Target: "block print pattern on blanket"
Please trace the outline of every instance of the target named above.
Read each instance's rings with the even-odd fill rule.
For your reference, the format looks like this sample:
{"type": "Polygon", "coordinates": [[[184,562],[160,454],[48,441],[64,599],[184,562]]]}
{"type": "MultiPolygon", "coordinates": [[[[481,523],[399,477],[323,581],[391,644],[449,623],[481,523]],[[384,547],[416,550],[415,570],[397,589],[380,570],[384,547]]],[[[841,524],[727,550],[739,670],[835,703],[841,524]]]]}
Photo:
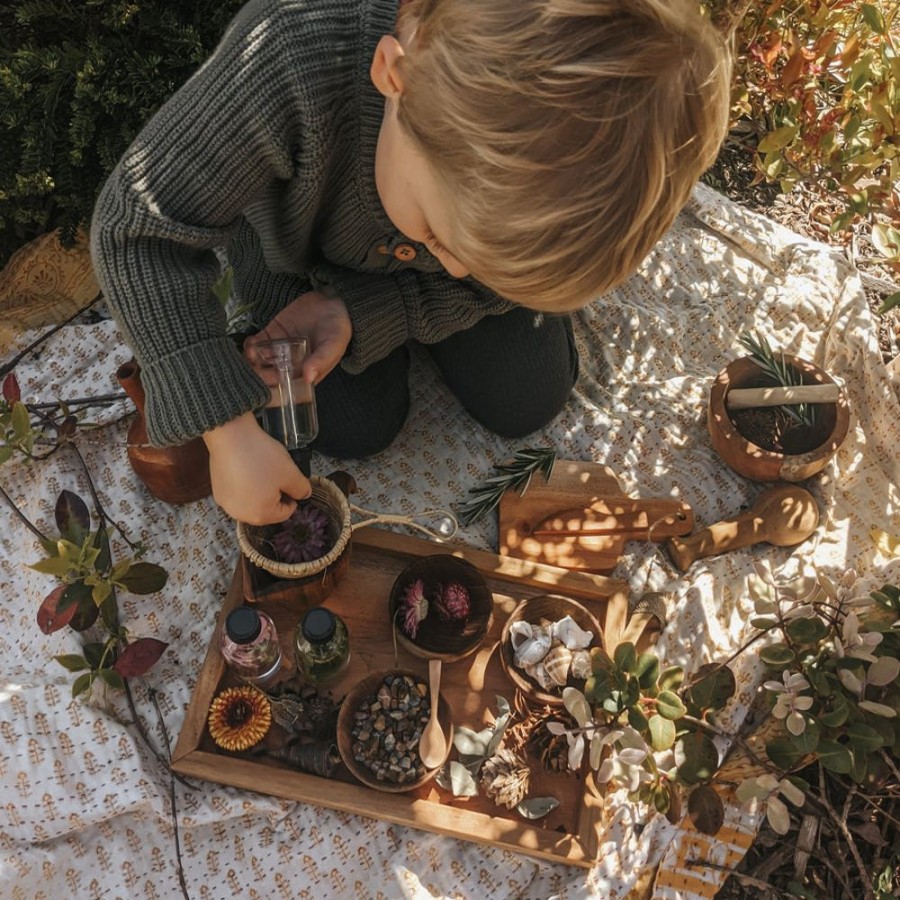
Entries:
{"type": "MultiPolygon", "coordinates": [[[[752,608],[743,585],[759,559],[786,575],[812,563],[830,572],[856,567],[865,585],[900,578],[900,561],[880,558],[868,535],[872,526],[897,532],[900,407],[883,368],[860,282],[842,258],[702,188],[634,279],[575,317],[583,371],[570,407],[529,444],[553,444],[563,457],[604,462],[618,472],[624,491],[635,496],[678,496],[693,505],[699,526],[733,513],[760,490],[723,467],[707,442],[704,415],[706,390],[745,330],[761,328],[776,345],[812,359],[845,380],[854,414],[849,438],[830,467],[808,484],[825,512],[816,535],[794,551],[763,546],[695,564],[686,578],[663,564],[653,567],[650,587],[675,594],[669,625],[659,644],[667,662],[694,665],[723,657],[740,644],[752,608]]],[[[69,677],[50,657],[76,651],[79,642],[68,630],[44,637],[35,625],[36,608],[53,585],[25,566],[40,555],[30,536],[10,514],[0,518],[0,571],[6,590],[0,613],[0,894],[17,900],[40,897],[178,898],[168,772],[137,738],[121,696],[99,692],[87,704],[70,700],[69,677]]],[[[175,787],[187,887],[191,898],[456,897],[528,898],[623,897],[637,885],[652,886],[654,868],[663,863],[654,893],[659,897],[691,896],[693,882],[675,880],[697,835],[635,810],[621,794],[611,795],[598,862],[589,872],[380,822],[208,783],[175,787]]],[[[79,438],[106,505],[171,573],[163,596],[121,598],[123,619],[133,634],[168,640],[170,647],[145,683],[134,684],[137,706],[157,747],[164,743],[146,688],[154,687],[170,742],[178,733],[237,556],[233,528],[211,501],[173,509],[151,499],[126,463],[124,405],[103,411],[104,427],[79,438]]],[[[416,353],[410,420],[395,445],[376,458],[352,466],[362,506],[403,514],[454,503],[524,442],[504,441],[477,428],[439,381],[424,354],[416,353]]],[[[112,322],[66,327],[16,370],[25,397],[32,401],[115,391],[114,369],[129,356],[112,322]]],[[[75,460],[64,451],[39,465],[4,464],[1,484],[32,520],[52,528],[54,501],[62,488],[88,493],[75,460]]],[[[731,809],[728,832],[708,850],[713,861],[740,859],[757,824],[731,809]]],[[[737,662],[738,696],[721,725],[728,730],[741,723],[762,673],[749,653],[737,662]]],[[[653,558],[650,546],[631,542],[616,574],[643,590],[653,558]]],[[[496,525],[487,520],[462,531],[461,538],[476,547],[496,547],[496,525]]],[[[701,881],[717,883],[722,873],[692,871],[701,881]]],[[[314,468],[327,472],[333,462],[318,457],[314,468]]],[[[14,338],[20,348],[36,335],[25,332],[14,338]]]]}

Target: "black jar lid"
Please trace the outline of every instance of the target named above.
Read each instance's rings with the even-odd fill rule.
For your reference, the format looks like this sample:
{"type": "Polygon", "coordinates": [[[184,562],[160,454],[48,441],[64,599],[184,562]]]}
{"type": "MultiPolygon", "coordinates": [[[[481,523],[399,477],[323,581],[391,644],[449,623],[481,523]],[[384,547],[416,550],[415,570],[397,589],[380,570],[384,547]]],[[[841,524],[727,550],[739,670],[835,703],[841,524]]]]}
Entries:
{"type": "Polygon", "coordinates": [[[231,611],[226,618],[225,628],[227,635],[235,644],[246,644],[251,642],[260,634],[262,623],[259,615],[256,610],[246,606],[242,606],[231,611]]]}
{"type": "Polygon", "coordinates": [[[330,610],[324,607],[314,607],[305,614],[301,626],[304,637],[312,643],[319,644],[326,642],[333,637],[336,627],[336,617],[330,610]]]}

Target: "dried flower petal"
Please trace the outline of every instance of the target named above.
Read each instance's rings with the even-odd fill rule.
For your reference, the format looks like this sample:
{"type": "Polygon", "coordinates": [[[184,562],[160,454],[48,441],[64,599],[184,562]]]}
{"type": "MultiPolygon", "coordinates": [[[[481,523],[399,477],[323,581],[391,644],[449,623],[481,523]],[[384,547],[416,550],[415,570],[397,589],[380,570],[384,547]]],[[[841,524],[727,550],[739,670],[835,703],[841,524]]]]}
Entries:
{"type": "Polygon", "coordinates": [[[322,557],[330,547],[328,518],[324,510],[311,501],[299,503],[293,514],[285,521],[271,537],[272,544],[279,560],[285,563],[292,564],[311,561],[322,557]]]}
{"type": "Polygon", "coordinates": [[[215,697],[211,705],[208,718],[208,724],[211,737],[218,746],[228,751],[239,751],[248,749],[261,741],[269,730],[272,719],[270,700],[261,692],[251,686],[227,688],[215,697]]]}
{"type": "Polygon", "coordinates": [[[410,584],[405,591],[400,609],[402,617],[402,628],[410,638],[415,639],[420,626],[428,614],[428,602],[424,593],[424,583],[420,578],[410,584]]]}
{"type": "Polygon", "coordinates": [[[470,598],[468,590],[462,585],[458,583],[451,583],[443,587],[439,587],[438,598],[435,604],[440,615],[444,618],[450,620],[462,620],[467,619],[470,613],[470,598]]]}

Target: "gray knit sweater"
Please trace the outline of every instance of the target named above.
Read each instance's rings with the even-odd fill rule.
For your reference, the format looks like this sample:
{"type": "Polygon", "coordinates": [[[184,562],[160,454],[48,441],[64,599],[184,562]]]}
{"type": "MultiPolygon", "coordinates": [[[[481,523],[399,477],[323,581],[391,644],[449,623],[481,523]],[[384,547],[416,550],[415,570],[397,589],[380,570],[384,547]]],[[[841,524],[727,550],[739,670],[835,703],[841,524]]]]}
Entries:
{"type": "Polygon", "coordinates": [[[367,75],[377,40],[394,29],[398,0],[251,0],[236,17],[213,56],[155,115],[123,157],[101,193],[91,222],[94,266],[111,307],[141,367],[150,440],[158,444],[180,443],[265,403],[269,393],[226,336],[224,310],[209,289],[220,269],[213,248],[227,246],[239,297],[252,306],[258,328],[302,292],[328,283],[347,303],[353,326],[352,343],[342,365],[357,373],[409,339],[431,344],[512,306],[475,281],[451,279],[425,247],[399,235],[382,208],[375,185],[374,156],[384,103],[367,75]]]}

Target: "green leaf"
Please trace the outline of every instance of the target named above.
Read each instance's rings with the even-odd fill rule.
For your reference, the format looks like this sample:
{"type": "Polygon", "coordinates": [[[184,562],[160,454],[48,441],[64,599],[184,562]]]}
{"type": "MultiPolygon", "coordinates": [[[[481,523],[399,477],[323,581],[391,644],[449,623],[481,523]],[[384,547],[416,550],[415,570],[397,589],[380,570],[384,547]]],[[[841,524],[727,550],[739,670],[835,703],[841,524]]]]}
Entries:
{"type": "Polygon", "coordinates": [[[50,557],[39,560],[35,563],[27,566],[38,572],[56,577],[61,577],[67,574],[71,567],[71,563],[68,558],[60,556],[50,557]]]}
{"type": "Polygon", "coordinates": [[[656,708],[659,715],[669,720],[675,720],[684,716],[687,712],[687,708],[682,702],[678,695],[670,691],[661,691],[656,699],[656,708]]]}
{"type": "Polygon", "coordinates": [[[11,459],[14,453],[14,447],[9,445],[0,446],[0,465],[1,465],[11,459]]]}
{"type": "Polygon", "coordinates": [[[886,34],[886,26],[884,18],[881,12],[876,6],[864,2],[861,7],[862,16],[866,23],[873,32],[880,35],[886,34]]]}
{"type": "Polygon", "coordinates": [[[700,668],[685,695],[686,704],[695,716],[702,717],[708,710],[718,710],[724,708],[736,691],[736,682],[733,673],[729,667],[715,664],[709,664],[700,668]]]}
{"type": "Polygon", "coordinates": [[[773,668],[782,670],[795,661],[795,653],[785,644],[780,642],[763,647],[760,652],[760,657],[765,664],[773,668]]]}
{"type": "Polygon", "coordinates": [[[113,688],[119,690],[124,688],[124,681],[121,675],[115,670],[107,668],[100,668],[97,674],[109,685],[113,688]]]}
{"type": "Polygon", "coordinates": [[[791,735],[790,739],[801,753],[804,755],[815,751],[821,736],[821,729],[818,723],[813,719],[805,715],[806,726],[803,732],[799,735],[791,735]]]}
{"type": "Polygon", "coordinates": [[[109,538],[106,529],[100,527],[94,535],[93,545],[99,552],[94,564],[95,568],[98,572],[105,572],[109,570],[111,563],[111,552],[109,538]]]}
{"type": "Polygon", "coordinates": [[[649,726],[649,721],[645,714],[637,707],[633,706],[627,710],[628,724],[637,731],[645,734],[649,726]]]}
{"type": "Polygon", "coordinates": [[[660,669],[660,664],[659,659],[655,653],[643,653],[638,656],[636,667],[634,674],[637,676],[640,687],[645,690],[655,688],[659,677],[660,669]]]}
{"type": "Polygon", "coordinates": [[[55,520],[61,536],[72,543],[81,546],[89,533],[90,525],[90,515],[87,505],[81,497],[71,491],[63,490],[58,497],[55,509],[55,520]]]}
{"type": "Polygon", "coordinates": [[[616,647],[613,658],[616,666],[619,670],[634,675],[637,663],[637,656],[634,645],[629,642],[623,642],[616,647]]]}
{"type": "Polygon", "coordinates": [[[793,642],[800,644],[812,644],[818,642],[828,634],[829,629],[819,617],[799,617],[789,620],[784,629],[793,642]]]}
{"type": "Polygon", "coordinates": [[[52,657],[67,670],[74,672],[85,670],[90,668],[87,662],[83,656],[75,654],[65,654],[52,657]]]}
{"type": "Polygon", "coordinates": [[[661,691],[676,691],[682,684],[684,677],[684,669],[678,666],[672,666],[663,670],[658,679],[658,689],[661,691]]]}
{"type": "Polygon", "coordinates": [[[766,754],[771,762],[779,769],[787,771],[795,767],[803,757],[803,753],[799,750],[791,740],[785,737],[780,737],[772,740],[765,745],[766,754]]]}
{"type": "Polygon", "coordinates": [[[93,673],[88,672],[81,675],[73,682],[72,689],[72,696],[75,698],[84,693],[90,690],[93,679],[93,673]]]}
{"type": "Polygon", "coordinates": [[[817,757],[823,767],[837,774],[849,774],[853,763],[851,755],[848,749],[836,741],[824,738],[819,744],[817,751],[817,757]]]}
{"type": "Polygon", "coordinates": [[[724,822],[724,804],[716,791],[708,785],[700,785],[692,790],[688,799],[688,814],[695,827],[701,832],[710,835],[714,835],[718,833],[724,822]]]}
{"type": "Polygon", "coordinates": [[[838,728],[846,722],[850,711],[850,707],[845,695],[841,693],[835,693],[828,703],[827,707],[824,711],[819,713],[818,718],[821,724],[829,728],[838,728]]]}
{"type": "Polygon", "coordinates": [[[57,608],[60,613],[72,605],[78,605],[91,597],[91,588],[86,585],[83,580],[78,580],[66,586],[57,608]]]}
{"type": "Polygon", "coordinates": [[[168,578],[168,573],[160,566],[148,562],[140,561],[132,564],[125,575],[121,578],[120,583],[128,590],[136,594],[143,595],[155,593],[164,587],[168,578]]]}
{"type": "Polygon", "coordinates": [[[105,644],[101,642],[89,642],[84,645],[83,649],[85,657],[92,670],[96,670],[100,668],[106,648],[105,644]]]}
{"type": "Polygon", "coordinates": [[[769,153],[781,150],[791,143],[796,137],[798,133],[798,127],[793,125],[783,125],[766,135],[760,142],[757,149],[760,154],[769,153]]]}
{"type": "Polygon", "coordinates": [[[651,739],[650,742],[651,746],[654,751],[663,751],[669,749],[674,745],[676,737],[676,729],[673,721],[658,715],[652,715],[649,719],[648,725],[651,739]]]}
{"type": "Polygon", "coordinates": [[[26,405],[20,402],[16,402],[12,407],[11,418],[11,424],[13,431],[15,442],[21,442],[31,431],[29,416],[26,405]]]}
{"type": "Polygon", "coordinates": [[[863,749],[851,747],[850,752],[852,764],[849,774],[852,780],[861,785],[865,780],[868,769],[868,754],[863,749]]]}
{"type": "Polygon", "coordinates": [[[771,616],[758,616],[750,619],[751,626],[760,630],[765,631],[774,627],[778,624],[778,620],[771,616]]]}
{"type": "Polygon", "coordinates": [[[678,778],[682,781],[690,784],[710,780],[718,767],[719,761],[717,749],[709,736],[700,731],[687,733],[675,743],[675,754],[678,778]]]}
{"type": "Polygon", "coordinates": [[[859,749],[865,752],[869,752],[877,750],[885,744],[881,734],[877,730],[871,726],[862,722],[853,722],[847,726],[845,733],[854,749],[859,749]]]}

